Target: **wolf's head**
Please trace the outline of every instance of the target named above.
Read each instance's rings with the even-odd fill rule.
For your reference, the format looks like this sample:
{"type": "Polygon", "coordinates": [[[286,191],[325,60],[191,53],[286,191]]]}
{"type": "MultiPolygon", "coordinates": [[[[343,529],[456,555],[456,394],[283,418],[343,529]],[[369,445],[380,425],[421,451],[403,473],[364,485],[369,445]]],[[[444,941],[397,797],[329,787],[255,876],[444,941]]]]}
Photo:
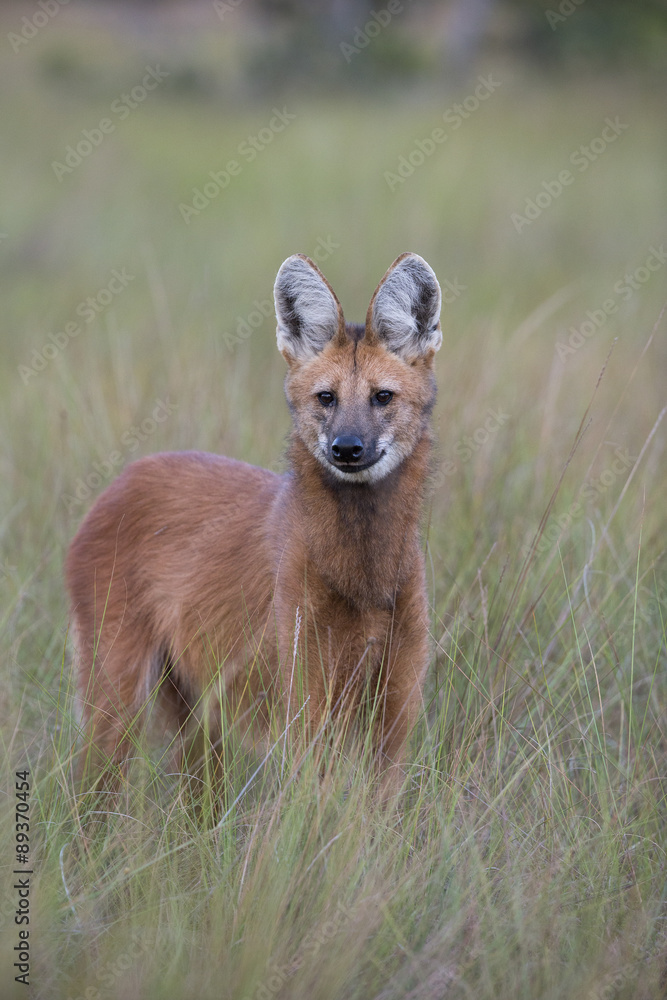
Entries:
{"type": "Polygon", "coordinates": [[[405,252],[393,262],[372,296],[364,326],[345,323],[339,300],[317,266],[304,255],[292,255],[280,267],[274,287],[278,346],[289,367],[284,385],[297,436],[331,476],[349,483],[374,483],[385,477],[411,453],[424,433],[435,397],[433,359],[442,342],[440,323],[441,292],[434,272],[419,255],[405,252]]]}

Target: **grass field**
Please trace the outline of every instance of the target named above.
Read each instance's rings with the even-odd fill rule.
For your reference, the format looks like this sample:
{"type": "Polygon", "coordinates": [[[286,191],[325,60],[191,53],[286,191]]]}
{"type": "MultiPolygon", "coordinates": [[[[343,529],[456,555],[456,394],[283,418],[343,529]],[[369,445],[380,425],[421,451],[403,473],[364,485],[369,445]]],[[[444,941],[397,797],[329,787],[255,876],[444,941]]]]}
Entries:
{"type": "MultiPolygon", "coordinates": [[[[644,80],[543,81],[509,66],[479,67],[495,86],[474,108],[475,75],[458,89],[314,99],[304,92],[249,102],[197,97],[176,86],[170,53],[61,12],[28,46],[4,59],[0,74],[5,199],[0,226],[3,366],[0,375],[2,525],[0,727],[3,788],[0,918],[3,983],[16,976],[14,772],[31,770],[30,997],[95,999],[128,997],[589,1000],[663,996],[666,972],[666,455],[666,181],[663,95],[644,80]],[[323,784],[307,761],[297,778],[280,748],[261,765],[231,746],[224,821],[213,831],[195,823],[177,781],[140,760],[122,803],[86,842],[70,764],[77,741],[62,572],[65,548],[95,495],[133,457],[165,449],[201,448],[279,469],[289,423],[270,307],[277,266],[293,251],[316,256],[352,321],[363,318],[372,291],[392,260],[405,249],[425,256],[447,291],[438,374],[435,471],[425,524],[434,657],[405,787],[393,809],[384,810],[373,793],[362,751],[332,761],[323,784]],[[158,64],[166,76],[124,115],[122,96],[158,64]],[[451,109],[469,97],[465,118],[451,109]]],[[[18,983],[2,996],[27,995],[18,983]]]]}

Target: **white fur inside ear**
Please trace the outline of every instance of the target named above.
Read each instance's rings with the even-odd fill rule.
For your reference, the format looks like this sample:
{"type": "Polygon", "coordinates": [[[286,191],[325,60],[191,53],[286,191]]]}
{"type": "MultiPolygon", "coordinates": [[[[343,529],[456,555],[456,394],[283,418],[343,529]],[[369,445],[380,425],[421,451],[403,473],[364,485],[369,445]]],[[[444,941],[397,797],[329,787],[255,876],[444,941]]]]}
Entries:
{"type": "Polygon", "coordinates": [[[278,348],[298,360],[305,360],[318,354],[337,332],[340,320],[340,306],[324,278],[312,262],[302,256],[294,255],[286,260],[279,269],[274,288],[274,295],[277,323],[277,336],[278,348]]]}
{"type": "Polygon", "coordinates": [[[406,254],[394,263],[379,286],[375,294],[372,312],[372,326],[388,349],[406,359],[426,354],[430,350],[438,350],[443,339],[439,323],[441,305],[441,291],[435,274],[425,260],[416,254],[406,254]]]}

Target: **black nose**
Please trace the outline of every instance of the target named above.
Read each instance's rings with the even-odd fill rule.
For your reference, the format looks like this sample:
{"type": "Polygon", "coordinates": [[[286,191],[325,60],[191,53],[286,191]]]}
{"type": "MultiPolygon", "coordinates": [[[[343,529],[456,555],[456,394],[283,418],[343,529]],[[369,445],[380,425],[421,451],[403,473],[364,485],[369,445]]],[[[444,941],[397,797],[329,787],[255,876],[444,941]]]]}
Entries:
{"type": "Polygon", "coordinates": [[[365,449],[362,442],[357,436],[351,435],[339,435],[333,442],[331,448],[333,457],[338,461],[345,463],[350,463],[358,461],[362,456],[365,449]]]}

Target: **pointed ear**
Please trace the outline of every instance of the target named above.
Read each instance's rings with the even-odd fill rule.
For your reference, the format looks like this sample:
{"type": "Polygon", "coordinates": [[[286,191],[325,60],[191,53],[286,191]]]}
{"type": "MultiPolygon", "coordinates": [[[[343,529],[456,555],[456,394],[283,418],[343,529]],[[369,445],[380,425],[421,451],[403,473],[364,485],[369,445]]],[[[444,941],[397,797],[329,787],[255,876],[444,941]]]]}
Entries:
{"type": "Polygon", "coordinates": [[[288,360],[304,361],[316,356],[332,338],[344,328],[344,319],[340,304],[329,284],[313,261],[304,255],[298,254],[286,259],[279,269],[274,288],[274,296],[277,321],[277,336],[278,348],[288,360]]]}
{"type": "Polygon", "coordinates": [[[386,273],[372,297],[367,316],[366,327],[366,336],[370,338],[376,337],[391,351],[406,360],[412,360],[440,348],[442,337],[439,320],[441,305],[441,291],[434,272],[424,259],[413,253],[404,253],[396,259],[386,273]]]}

